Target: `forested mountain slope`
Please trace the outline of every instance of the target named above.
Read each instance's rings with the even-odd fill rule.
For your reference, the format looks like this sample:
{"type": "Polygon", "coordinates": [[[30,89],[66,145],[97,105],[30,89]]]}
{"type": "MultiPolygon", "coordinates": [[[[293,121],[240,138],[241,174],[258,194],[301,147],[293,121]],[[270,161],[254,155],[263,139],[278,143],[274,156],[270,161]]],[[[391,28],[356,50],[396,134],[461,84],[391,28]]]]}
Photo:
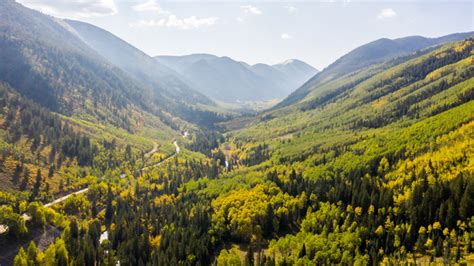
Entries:
{"type": "Polygon", "coordinates": [[[178,73],[167,67],[159,63],[151,57],[129,44],[110,33],[104,30],[87,23],[70,20],[65,20],[66,23],[70,25],[83,41],[109,61],[129,73],[139,81],[143,82],[164,96],[174,99],[178,99],[189,104],[194,104],[198,103],[205,104],[213,104],[209,99],[192,89],[178,73]]]}
{"type": "MultiPolygon", "coordinates": [[[[284,265],[340,264],[356,265],[436,263],[469,265],[474,263],[474,39],[468,39],[394,58],[358,59],[363,67],[353,72],[338,74],[312,88],[303,97],[285,107],[267,111],[255,117],[247,127],[223,133],[212,129],[212,124],[223,117],[188,106],[180,110],[172,94],[164,95],[166,106],[157,98],[160,91],[152,86],[154,74],[132,67],[128,70],[125,62],[111,62],[87,44],[64,22],[21,7],[12,1],[2,1],[0,7],[0,231],[0,264],[29,265],[284,265]],[[70,197],[54,205],[42,205],[70,193],[70,197]],[[136,80],[141,73],[149,77],[150,85],[136,80]]],[[[132,62],[136,51],[107,34],[104,43],[114,41],[132,62]]],[[[410,49],[424,48],[427,44],[421,39],[414,39],[410,49]]]]}
{"type": "Polygon", "coordinates": [[[413,36],[390,40],[386,38],[380,39],[361,46],[353,50],[340,58],[319,73],[277,105],[277,107],[283,107],[302,100],[311,92],[315,93],[322,86],[330,82],[349,74],[354,73],[379,63],[395,58],[408,55],[417,51],[442,44],[466,39],[474,34],[473,32],[457,33],[435,38],[427,38],[419,36],[413,36]]]}
{"type": "MultiPolygon", "coordinates": [[[[158,116],[170,126],[177,127],[171,121],[178,117],[189,122],[210,126],[216,121],[221,121],[223,117],[211,112],[203,111],[194,105],[200,103],[213,104],[210,100],[185,86],[178,87],[179,80],[174,83],[174,77],[165,73],[158,75],[159,71],[145,72],[142,67],[132,72],[133,65],[129,68],[125,67],[123,62],[109,61],[98,53],[104,50],[93,50],[66,22],[26,8],[12,1],[2,1],[0,10],[2,18],[0,26],[1,41],[0,58],[0,80],[5,81],[22,94],[31,99],[52,110],[69,116],[73,114],[89,120],[96,120],[132,131],[140,122],[139,113],[146,112],[158,116]]],[[[112,36],[103,34],[115,41],[114,45],[123,48],[125,59],[139,59],[146,62],[150,58],[112,36]],[[133,53],[138,53],[138,57],[133,57],[133,53]]]]}
{"type": "MultiPolygon", "coordinates": [[[[213,127],[214,122],[222,120],[224,116],[197,108],[194,104],[213,103],[198,93],[183,90],[179,92],[189,96],[188,103],[175,94],[147,83],[111,62],[87,45],[70,26],[63,21],[26,8],[15,1],[0,1],[0,243],[0,264],[10,265],[17,250],[31,239],[42,245],[42,250],[55,240],[49,236],[57,236],[71,221],[72,216],[86,220],[97,216],[104,211],[106,184],[114,183],[121,188],[131,184],[146,169],[152,169],[177,153],[176,138],[180,138],[179,146],[187,140],[181,137],[181,130],[196,131],[201,127],[213,127]],[[60,204],[44,209],[43,204],[85,188],[93,192],[70,196],[60,204]],[[89,213],[76,216],[85,210],[89,213]]],[[[198,153],[194,154],[181,147],[180,156],[204,159],[198,153]]],[[[204,169],[211,168],[205,159],[195,163],[204,169]]],[[[46,256],[55,261],[55,254],[46,256]]]]}
{"type": "Polygon", "coordinates": [[[427,261],[440,257],[447,261],[467,259],[472,252],[472,220],[474,205],[473,121],[474,117],[474,39],[448,45],[405,61],[391,62],[392,66],[355,84],[350,78],[339,81],[328,93],[339,91],[332,95],[297,104],[284,113],[269,115],[248,128],[228,133],[229,143],[224,145],[230,164],[239,166],[232,178],[209,182],[207,186],[214,189],[211,195],[221,195],[212,203],[217,213],[214,217],[223,235],[231,234],[229,240],[242,239],[251,242],[258,227],[274,238],[265,254],[278,263],[353,263],[357,261],[363,264],[376,261],[422,260],[427,261]],[[288,216],[280,214],[282,206],[275,202],[278,194],[267,193],[264,199],[273,210],[252,209],[253,199],[245,199],[244,195],[266,184],[276,185],[275,189],[295,198],[295,205],[288,208],[288,216]],[[266,225],[270,214],[284,223],[266,225]],[[228,191],[229,187],[242,187],[241,191],[224,194],[215,191],[228,191]],[[242,199],[240,204],[233,203],[232,199],[242,199]],[[286,236],[272,235],[276,231],[286,236]],[[225,212],[230,208],[236,208],[231,212],[225,212]]]}
{"type": "Polygon", "coordinates": [[[2,136],[1,143],[2,152],[1,177],[1,191],[31,191],[34,184],[34,192],[30,197],[34,199],[39,196],[41,185],[47,186],[46,193],[58,191],[59,182],[65,182],[57,176],[57,170],[61,169],[65,164],[73,161],[78,167],[91,166],[94,157],[99,150],[99,146],[93,144],[87,136],[82,136],[74,131],[71,124],[63,123],[59,116],[54,115],[30,100],[25,99],[4,83],[0,84],[1,127],[2,136]],[[49,182],[43,182],[42,177],[39,181],[34,179],[38,172],[48,177],[49,182]],[[34,160],[42,160],[40,164],[34,160]]]}
{"type": "MultiPolygon", "coordinates": [[[[64,261],[139,264],[146,262],[159,265],[194,264],[198,265],[240,263],[263,265],[310,264],[451,263],[473,264],[474,168],[473,154],[474,116],[474,39],[469,39],[405,58],[384,63],[384,68],[375,74],[370,74],[362,81],[351,86],[351,79],[342,79],[337,82],[346,89],[332,88],[339,93],[316,101],[296,104],[284,112],[268,115],[248,128],[226,133],[225,140],[216,133],[194,137],[187,147],[204,152],[208,157],[194,153],[184,157],[179,156],[159,167],[141,172],[137,178],[128,178],[121,182],[98,183],[84,196],[70,200],[79,206],[96,206],[105,210],[99,214],[89,208],[73,208],[72,202],[57,206],[54,213],[46,217],[68,216],[71,223],[61,224],[51,217],[33,224],[51,224],[64,229],[63,235],[41,253],[31,244],[27,252],[20,250],[15,261],[29,260],[32,254],[54,254],[53,262],[64,261]],[[107,230],[109,238],[101,244],[99,231],[107,230]]],[[[37,211],[48,213],[51,209],[38,206],[37,211]]],[[[5,197],[8,204],[14,204],[15,200],[5,197]]],[[[50,262],[51,256],[45,256],[42,262],[50,262]]],[[[13,218],[16,211],[5,209],[13,218]]]]}
{"type": "Polygon", "coordinates": [[[166,100],[159,105],[152,98],[157,95],[151,88],[140,84],[126,73],[108,62],[82,42],[62,21],[23,7],[13,1],[1,1],[0,6],[0,99],[1,145],[0,186],[2,191],[21,192],[27,199],[44,201],[67,191],[87,184],[90,180],[83,179],[89,174],[103,176],[115,171],[125,171],[130,165],[125,158],[133,159],[131,153],[138,160],[140,152],[151,149],[155,142],[160,142],[161,156],[174,150],[170,140],[180,134],[175,131],[181,127],[194,127],[177,116],[188,118],[198,117],[200,113],[191,109],[170,114],[166,108],[174,102],[166,100]],[[127,157],[119,156],[127,150],[127,157]]]}
{"type": "Polygon", "coordinates": [[[74,114],[88,114],[117,125],[124,126],[124,116],[127,120],[133,118],[132,108],[152,109],[150,98],[151,91],[137,85],[121,71],[103,60],[86,45],[63,26],[61,21],[47,16],[21,6],[12,1],[2,1],[0,10],[2,19],[0,27],[1,41],[0,58],[0,79],[8,83],[22,94],[31,99],[54,111],[69,115],[74,114]]]}

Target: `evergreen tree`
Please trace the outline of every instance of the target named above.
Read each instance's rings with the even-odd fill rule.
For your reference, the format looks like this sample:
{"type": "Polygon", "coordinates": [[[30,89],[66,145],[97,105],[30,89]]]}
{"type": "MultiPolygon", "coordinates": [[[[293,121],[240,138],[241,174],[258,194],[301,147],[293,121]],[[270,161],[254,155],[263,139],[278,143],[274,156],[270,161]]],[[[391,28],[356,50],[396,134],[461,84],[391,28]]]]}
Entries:
{"type": "Polygon", "coordinates": [[[306,247],[304,243],[303,244],[302,248],[299,254],[299,258],[302,258],[306,256],[306,247]]]}
{"type": "Polygon", "coordinates": [[[36,246],[34,242],[35,241],[30,241],[30,243],[27,250],[28,264],[31,265],[37,265],[39,264],[37,256],[38,256],[38,251],[36,246]]]}
{"type": "Polygon", "coordinates": [[[37,171],[35,182],[32,193],[30,199],[31,200],[33,200],[38,196],[40,187],[41,185],[42,178],[41,171],[39,168],[37,171]]]}
{"type": "Polygon", "coordinates": [[[265,216],[265,220],[263,228],[264,230],[264,236],[269,238],[274,231],[274,213],[273,208],[271,204],[268,204],[267,207],[265,216]]]}
{"type": "Polygon", "coordinates": [[[17,164],[13,175],[12,177],[12,181],[14,185],[17,185],[19,181],[21,173],[23,169],[22,170],[22,165],[18,164],[17,164]]]}
{"type": "Polygon", "coordinates": [[[459,213],[461,217],[465,220],[469,218],[474,215],[474,182],[472,181],[468,181],[468,183],[461,199],[459,209],[459,213]]]}
{"type": "Polygon", "coordinates": [[[114,214],[114,209],[112,205],[113,196],[112,191],[110,185],[108,187],[108,191],[106,205],[105,222],[107,226],[110,225],[112,218],[114,214]]]}
{"type": "Polygon", "coordinates": [[[21,247],[17,255],[15,256],[14,261],[14,266],[28,266],[28,259],[27,255],[24,250],[23,247],[21,247]]]}
{"type": "Polygon", "coordinates": [[[53,177],[55,168],[54,165],[55,164],[51,164],[48,171],[48,176],[49,178],[53,177]]]}
{"type": "Polygon", "coordinates": [[[30,176],[29,170],[26,166],[25,168],[24,166],[23,177],[22,181],[20,185],[20,190],[25,191],[27,189],[29,181],[29,174],[30,176]]]}
{"type": "Polygon", "coordinates": [[[69,261],[69,257],[68,252],[65,245],[64,241],[62,239],[58,239],[60,240],[57,240],[55,245],[56,247],[56,258],[55,258],[57,266],[58,265],[68,265],[69,261]]]}
{"type": "Polygon", "coordinates": [[[255,265],[254,264],[254,252],[253,245],[251,244],[249,244],[248,249],[246,256],[246,265],[251,266],[255,265]]]}

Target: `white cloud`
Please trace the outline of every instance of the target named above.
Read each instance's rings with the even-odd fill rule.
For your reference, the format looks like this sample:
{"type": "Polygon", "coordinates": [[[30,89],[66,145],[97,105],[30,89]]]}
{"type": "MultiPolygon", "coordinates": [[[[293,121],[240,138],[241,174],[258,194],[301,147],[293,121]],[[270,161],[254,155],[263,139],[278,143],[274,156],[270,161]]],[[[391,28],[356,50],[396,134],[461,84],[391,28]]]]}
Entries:
{"type": "Polygon", "coordinates": [[[380,19],[387,19],[394,18],[398,15],[397,14],[392,8],[384,8],[386,9],[382,9],[380,13],[378,14],[377,18],[380,19]]]}
{"type": "Polygon", "coordinates": [[[298,8],[297,8],[293,6],[289,5],[284,7],[288,10],[289,13],[294,13],[298,12],[298,8]]]}
{"type": "Polygon", "coordinates": [[[153,0],[149,0],[141,4],[138,4],[132,7],[133,10],[140,12],[153,12],[161,14],[169,14],[169,12],[165,10],[157,3],[153,0]]]}
{"type": "Polygon", "coordinates": [[[258,8],[254,6],[250,5],[243,5],[239,7],[247,14],[251,14],[249,13],[253,14],[258,15],[262,14],[262,11],[258,8]]]}
{"type": "Polygon", "coordinates": [[[244,22],[244,19],[241,17],[237,17],[236,20],[237,22],[242,23],[244,22]]]}
{"type": "Polygon", "coordinates": [[[164,27],[181,29],[185,30],[211,26],[215,24],[219,18],[217,17],[206,17],[200,18],[196,16],[192,16],[185,18],[180,18],[176,15],[164,9],[154,0],[149,0],[140,4],[133,6],[132,9],[138,12],[154,12],[159,14],[161,18],[155,19],[145,20],[141,20],[137,22],[128,24],[131,27],[135,27],[139,28],[148,27],[164,27]]]}
{"type": "Polygon", "coordinates": [[[213,26],[218,19],[219,18],[215,17],[197,18],[196,16],[192,16],[187,18],[181,19],[178,18],[174,15],[170,15],[167,22],[166,26],[169,27],[174,27],[182,29],[186,29],[199,28],[205,26],[213,26]]]}
{"type": "Polygon", "coordinates": [[[280,37],[281,37],[281,39],[285,40],[292,39],[292,36],[286,33],[282,33],[280,37]]]}
{"type": "Polygon", "coordinates": [[[175,15],[171,14],[164,18],[156,20],[150,19],[152,20],[141,20],[138,22],[129,24],[130,27],[164,27],[182,29],[184,30],[201,28],[202,27],[208,27],[214,25],[219,18],[215,17],[210,17],[200,18],[193,16],[186,18],[179,18],[175,15]]]}
{"type": "Polygon", "coordinates": [[[117,14],[118,12],[117,8],[113,0],[16,0],[20,3],[26,6],[40,11],[47,14],[63,18],[87,18],[97,16],[105,16],[117,14]]]}

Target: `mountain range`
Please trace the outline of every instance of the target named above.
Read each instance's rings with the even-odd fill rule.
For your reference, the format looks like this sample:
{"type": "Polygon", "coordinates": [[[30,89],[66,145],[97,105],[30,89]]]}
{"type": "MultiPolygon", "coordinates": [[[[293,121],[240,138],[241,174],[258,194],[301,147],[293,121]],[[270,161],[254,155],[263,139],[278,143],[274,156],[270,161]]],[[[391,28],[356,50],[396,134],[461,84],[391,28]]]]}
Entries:
{"type": "Polygon", "coordinates": [[[299,101],[309,94],[311,90],[342,76],[350,74],[385,61],[391,59],[404,56],[446,43],[462,40],[472,36],[474,32],[467,32],[465,33],[457,33],[435,38],[430,38],[419,36],[412,36],[395,39],[382,38],[366,44],[359,47],[342,56],[333,63],[313,77],[305,84],[293,92],[286,98],[277,105],[277,107],[283,107],[299,101]]]}
{"type": "Polygon", "coordinates": [[[180,99],[186,102],[191,103],[214,104],[203,95],[194,90],[178,73],[167,67],[133,46],[105,30],[87,23],[71,20],[63,20],[71,29],[74,34],[108,61],[124,70],[142,84],[162,92],[166,96],[173,99],[180,99]]]}
{"type": "Polygon", "coordinates": [[[59,19],[25,8],[12,0],[0,1],[0,248],[0,265],[355,265],[474,264],[473,236],[474,204],[474,33],[460,33],[434,38],[414,36],[392,40],[380,39],[354,49],[320,72],[298,60],[289,60],[277,65],[251,65],[225,57],[203,54],[153,58],[103,29],[81,22],[59,19]],[[218,106],[220,102],[251,101],[286,96],[292,88],[300,87],[275,107],[257,113],[237,114],[218,106]]]}
{"type": "Polygon", "coordinates": [[[85,118],[90,121],[101,121],[132,130],[144,124],[148,113],[158,116],[162,122],[174,128],[183,123],[210,125],[223,119],[218,111],[208,111],[216,105],[210,98],[196,91],[176,72],[160,64],[144,53],[106,31],[89,24],[67,20],[58,19],[24,7],[14,1],[2,1],[0,12],[2,19],[0,26],[0,71],[0,80],[6,82],[22,94],[55,112],[85,118]]]}
{"type": "MultiPolygon", "coordinates": [[[[434,262],[441,264],[456,261],[472,265],[471,237],[466,243],[466,253],[457,252],[457,258],[452,256],[454,249],[445,246],[474,215],[474,74],[474,34],[453,34],[439,44],[436,39],[425,42],[426,38],[412,37],[395,41],[384,39],[359,48],[346,55],[318,74],[278,106],[252,117],[236,119],[228,123],[228,141],[224,146],[228,163],[238,169],[218,181],[210,182],[207,187],[226,187],[212,203],[216,213],[215,223],[223,226],[222,232],[231,234],[236,239],[250,239],[252,230],[240,225],[244,224],[254,228],[276,228],[271,223],[277,212],[269,208],[245,224],[251,212],[264,208],[265,204],[259,205],[260,201],[274,202],[281,198],[279,193],[287,193],[304,202],[309,201],[305,217],[300,224],[297,217],[288,219],[300,225],[293,229],[290,222],[280,223],[277,231],[286,224],[290,224],[281,237],[270,234],[267,255],[276,257],[276,264],[302,265],[323,264],[393,264],[434,262]],[[410,249],[406,259],[398,256],[410,249]],[[270,218],[268,223],[262,217],[270,218]]],[[[236,251],[230,248],[221,252],[223,257],[236,251]]],[[[472,233],[472,223],[467,230],[472,233]]],[[[275,209],[282,210],[277,203],[275,209]]]]}
{"type": "Polygon", "coordinates": [[[282,63],[274,65],[260,64],[250,65],[244,62],[240,62],[228,57],[220,57],[208,54],[193,54],[184,56],[160,56],[154,57],[158,62],[176,71],[189,80],[195,89],[208,96],[219,101],[233,103],[238,102],[261,101],[284,98],[319,71],[302,61],[294,59],[288,60],[282,63]]]}

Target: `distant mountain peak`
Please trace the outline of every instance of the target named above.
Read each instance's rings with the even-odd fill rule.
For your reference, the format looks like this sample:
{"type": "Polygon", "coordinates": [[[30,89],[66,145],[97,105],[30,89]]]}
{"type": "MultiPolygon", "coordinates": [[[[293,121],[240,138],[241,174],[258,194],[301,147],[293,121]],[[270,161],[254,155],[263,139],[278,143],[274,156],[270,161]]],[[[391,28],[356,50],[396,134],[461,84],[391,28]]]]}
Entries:
{"type": "Polygon", "coordinates": [[[218,56],[206,54],[193,54],[182,56],[160,56],[154,57],[157,61],[173,69],[184,76],[196,86],[196,88],[206,95],[218,100],[226,102],[238,102],[267,100],[284,97],[315,74],[317,70],[302,61],[295,59],[285,60],[286,64],[269,65],[261,63],[253,65],[240,61],[235,60],[228,56],[218,56]],[[218,71],[219,75],[215,76],[218,71]]]}
{"type": "Polygon", "coordinates": [[[296,59],[288,59],[284,61],[277,64],[275,65],[288,65],[297,63],[298,64],[308,64],[300,60],[296,59]]]}
{"type": "Polygon", "coordinates": [[[278,64],[288,65],[286,64],[293,64],[295,61],[295,59],[288,59],[284,61],[278,64]]]}

